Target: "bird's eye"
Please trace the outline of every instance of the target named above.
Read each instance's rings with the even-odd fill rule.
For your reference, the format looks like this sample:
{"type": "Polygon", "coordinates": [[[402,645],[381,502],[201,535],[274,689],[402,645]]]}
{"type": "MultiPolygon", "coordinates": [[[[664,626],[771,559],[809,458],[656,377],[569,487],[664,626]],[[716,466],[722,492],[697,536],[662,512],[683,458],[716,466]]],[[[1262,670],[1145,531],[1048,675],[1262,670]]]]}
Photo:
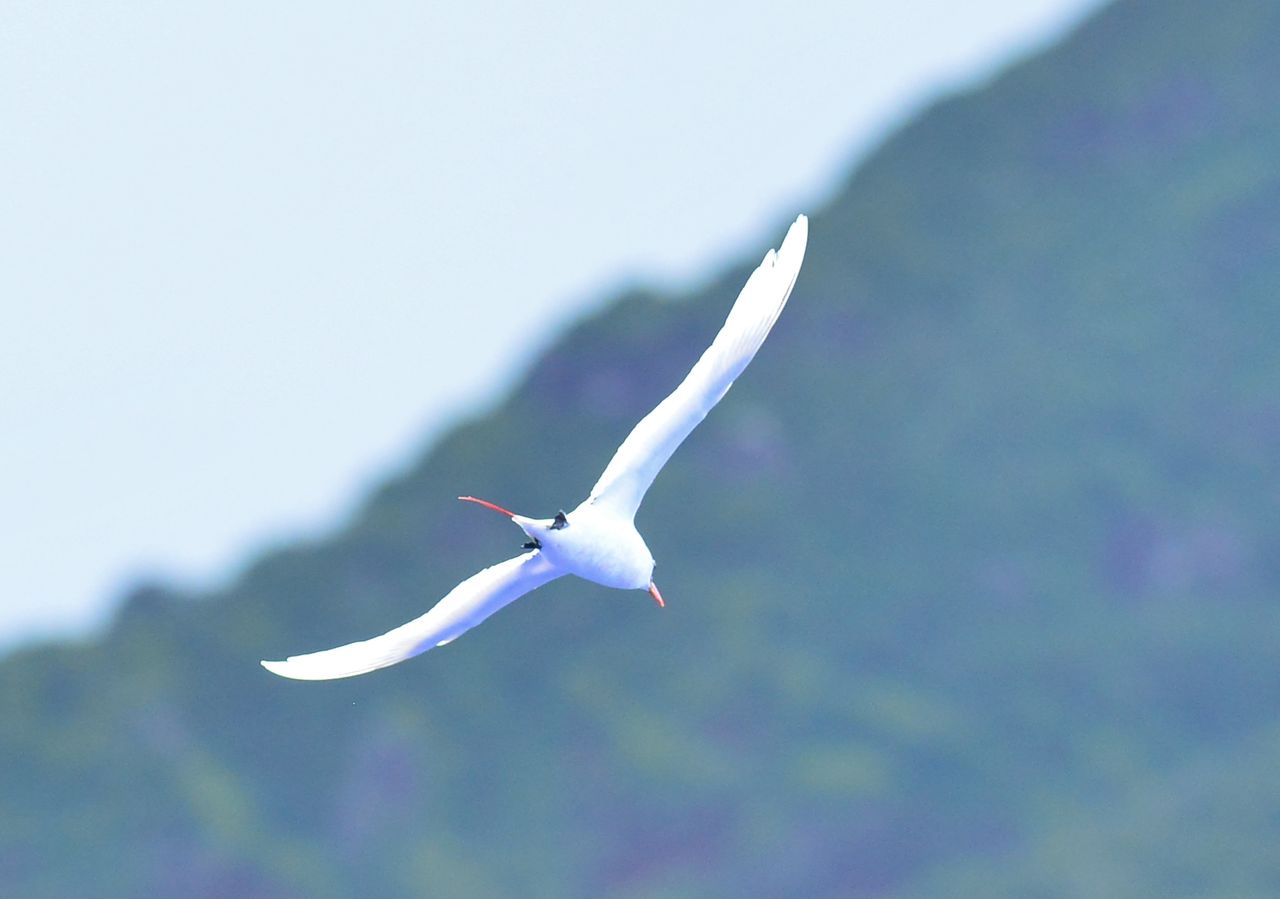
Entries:
{"type": "Polygon", "coordinates": [[[567,517],[563,511],[559,511],[556,515],[553,522],[549,527],[550,530],[559,530],[568,526],[567,517]]]}

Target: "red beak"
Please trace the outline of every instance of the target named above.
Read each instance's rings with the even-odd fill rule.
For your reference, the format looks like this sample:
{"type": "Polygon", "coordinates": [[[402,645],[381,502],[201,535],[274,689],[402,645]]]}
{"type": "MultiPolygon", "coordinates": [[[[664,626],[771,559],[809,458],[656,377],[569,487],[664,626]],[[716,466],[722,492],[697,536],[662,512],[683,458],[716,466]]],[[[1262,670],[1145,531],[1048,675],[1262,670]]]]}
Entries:
{"type": "Polygon", "coordinates": [[[502,514],[510,518],[514,517],[514,513],[502,507],[490,502],[470,496],[459,496],[458,500],[474,503],[485,507],[502,514]]]}
{"type": "Polygon", "coordinates": [[[665,603],[655,583],[651,581],[648,592],[653,598],[659,606],[665,608],[665,603]]]}

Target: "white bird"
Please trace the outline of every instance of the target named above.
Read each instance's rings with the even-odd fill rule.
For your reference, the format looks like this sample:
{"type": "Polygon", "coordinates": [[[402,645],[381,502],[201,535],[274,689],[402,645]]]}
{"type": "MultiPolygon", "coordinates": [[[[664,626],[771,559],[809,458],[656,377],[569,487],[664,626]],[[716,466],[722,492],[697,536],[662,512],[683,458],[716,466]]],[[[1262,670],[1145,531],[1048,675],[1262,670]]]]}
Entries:
{"type": "Polygon", "coordinates": [[[327,650],[260,663],[274,674],[301,680],[324,680],[348,677],[387,667],[453,640],[517,598],[567,573],[610,587],[647,590],[660,606],[666,605],[652,577],[655,561],[632,521],[644,495],[671,454],[724,395],[755,355],[787,302],[801,266],[807,243],[807,218],[801,214],[791,226],[778,253],[770,250],[744,286],[717,336],[676,390],[639,422],[619,448],[585,501],[568,514],[561,512],[551,519],[534,519],[515,514],[495,504],[468,496],[458,499],[479,504],[508,516],[529,538],[526,553],[483,570],[458,585],[425,614],[378,637],[327,650]]]}

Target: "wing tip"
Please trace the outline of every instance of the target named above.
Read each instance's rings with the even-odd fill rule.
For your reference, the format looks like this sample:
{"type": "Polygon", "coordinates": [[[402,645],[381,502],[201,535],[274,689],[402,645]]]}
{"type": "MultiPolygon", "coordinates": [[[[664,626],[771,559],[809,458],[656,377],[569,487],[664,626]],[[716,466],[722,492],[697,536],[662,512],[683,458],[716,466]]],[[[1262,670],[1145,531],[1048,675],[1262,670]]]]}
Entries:
{"type": "Polygon", "coordinates": [[[290,663],[286,660],[279,661],[267,660],[261,660],[260,665],[270,673],[283,677],[294,677],[289,673],[290,663]]]}
{"type": "Polygon", "coordinates": [[[776,249],[771,249],[766,253],[762,262],[762,266],[775,267],[782,256],[788,252],[788,247],[798,243],[802,246],[807,245],[808,227],[808,218],[806,214],[800,213],[789,227],[780,246],[776,249]]]}
{"type": "Polygon", "coordinates": [[[789,228],[779,252],[784,253],[788,244],[792,243],[793,239],[802,246],[807,245],[808,227],[808,217],[804,214],[799,214],[795,220],[789,228]]]}
{"type": "Polygon", "coordinates": [[[261,661],[260,664],[268,671],[280,677],[297,681],[324,681],[335,680],[349,677],[365,672],[365,670],[341,671],[333,671],[316,668],[311,668],[298,664],[291,660],[284,661],[261,661]]]}
{"type": "Polygon", "coordinates": [[[260,664],[269,672],[283,678],[304,681],[327,680],[348,675],[336,674],[315,670],[310,670],[303,665],[297,664],[296,656],[282,661],[261,660],[260,664]]]}

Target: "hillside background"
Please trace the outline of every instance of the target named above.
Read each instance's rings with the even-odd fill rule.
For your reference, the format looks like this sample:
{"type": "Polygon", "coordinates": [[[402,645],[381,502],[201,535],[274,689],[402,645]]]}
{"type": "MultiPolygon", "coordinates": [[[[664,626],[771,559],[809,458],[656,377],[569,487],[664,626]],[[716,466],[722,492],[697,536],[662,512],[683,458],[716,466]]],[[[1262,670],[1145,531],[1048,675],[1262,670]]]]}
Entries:
{"type": "Polygon", "coordinates": [[[22,649],[0,662],[0,895],[28,897],[669,896],[1256,896],[1280,894],[1280,363],[1280,6],[1269,0],[1119,0],[1057,46],[976,90],[938,103],[889,139],[811,219],[811,248],[790,306],[750,371],[662,473],[640,514],[669,606],[660,613],[645,596],[559,580],[450,646],[397,668],[347,682],[302,685],[269,677],[256,661],[369,636],[418,614],[464,575],[511,552],[521,538],[506,522],[452,501],[467,492],[537,515],[576,503],[633,423],[677,382],[716,330],[755,258],[721,273],[693,296],[622,295],[551,347],[500,407],[457,428],[380,488],[345,526],[325,539],[270,550],[229,588],[188,596],[161,585],[136,590],[101,638],[22,649]]]}

